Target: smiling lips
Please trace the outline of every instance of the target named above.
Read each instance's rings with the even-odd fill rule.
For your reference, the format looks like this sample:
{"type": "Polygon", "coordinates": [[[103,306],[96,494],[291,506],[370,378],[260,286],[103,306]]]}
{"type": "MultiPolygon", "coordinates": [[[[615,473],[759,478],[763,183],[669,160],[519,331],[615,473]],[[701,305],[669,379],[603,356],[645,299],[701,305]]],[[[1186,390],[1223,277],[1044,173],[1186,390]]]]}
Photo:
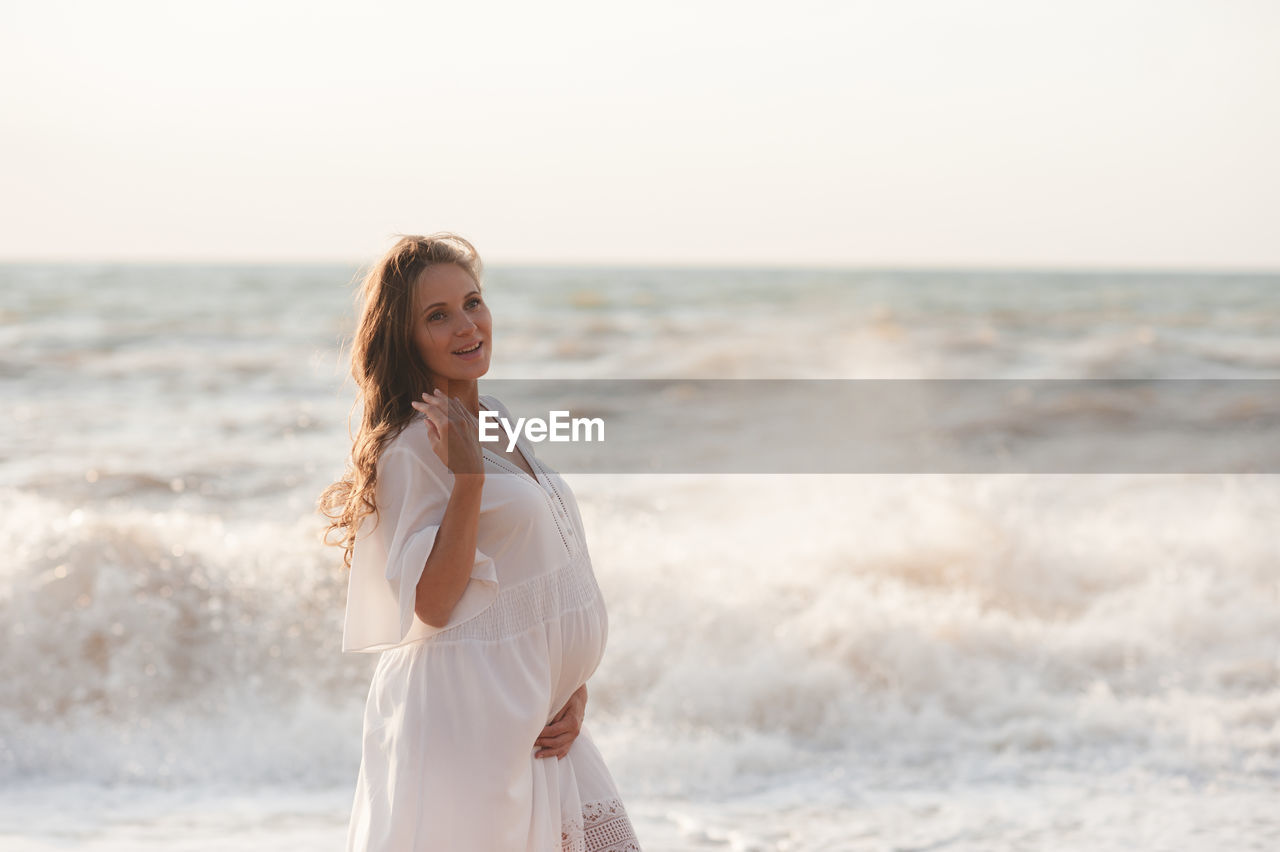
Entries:
{"type": "Polygon", "coordinates": [[[452,353],[461,357],[475,356],[479,354],[479,350],[483,342],[484,341],[478,341],[468,347],[458,350],[456,350],[452,353]]]}

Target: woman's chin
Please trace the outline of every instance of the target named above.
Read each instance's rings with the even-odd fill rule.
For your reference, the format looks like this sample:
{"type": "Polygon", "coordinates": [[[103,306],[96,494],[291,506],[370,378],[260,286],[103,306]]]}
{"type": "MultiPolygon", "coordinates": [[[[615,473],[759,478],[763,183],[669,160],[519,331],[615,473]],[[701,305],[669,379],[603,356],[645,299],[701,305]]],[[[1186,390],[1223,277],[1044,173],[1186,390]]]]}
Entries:
{"type": "Polygon", "coordinates": [[[489,364],[487,363],[480,364],[463,369],[453,371],[449,374],[441,374],[441,378],[446,382],[451,381],[455,381],[464,382],[473,381],[483,376],[488,372],[489,364]]]}

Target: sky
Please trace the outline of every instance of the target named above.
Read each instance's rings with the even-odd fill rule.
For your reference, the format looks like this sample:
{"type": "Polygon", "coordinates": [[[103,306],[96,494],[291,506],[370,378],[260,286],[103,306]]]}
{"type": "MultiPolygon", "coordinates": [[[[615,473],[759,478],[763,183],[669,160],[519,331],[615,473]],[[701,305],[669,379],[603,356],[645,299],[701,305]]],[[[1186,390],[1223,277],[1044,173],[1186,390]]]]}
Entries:
{"type": "Polygon", "coordinates": [[[581,3],[411,2],[19,2],[0,1],[0,261],[372,261],[401,234],[453,230],[474,241],[487,263],[830,266],[1280,269],[1280,4],[1266,0],[1105,0],[966,2],[959,0],[581,3]]]}

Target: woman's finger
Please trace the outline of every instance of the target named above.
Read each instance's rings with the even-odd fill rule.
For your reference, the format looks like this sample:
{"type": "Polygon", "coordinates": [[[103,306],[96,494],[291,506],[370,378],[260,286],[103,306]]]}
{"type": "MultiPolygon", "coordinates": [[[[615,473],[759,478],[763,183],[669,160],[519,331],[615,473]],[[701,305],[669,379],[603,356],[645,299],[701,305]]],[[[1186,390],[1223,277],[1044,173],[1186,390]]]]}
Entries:
{"type": "Polygon", "coordinates": [[[582,723],[582,716],[571,712],[565,714],[552,722],[544,726],[544,731],[553,730],[558,732],[569,731],[577,731],[580,727],[582,723]]]}
{"type": "Polygon", "coordinates": [[[554,755],[559,758],[566,756],[570,749],[570,746],[566,746],[561,748],[547,748],[535,753],[535,757],[544,758],[554,755]]]}
{"type": "Polygon", "coordinates": [[[427,403],[420,401],[411,401],[410,404],[414,409],[424,415],[424,418],[430,420],[433,409],[427,403]]]}
{"type": "Polygon", "coordinates": [[[576,734],[570,733],[565,733],[556,736],[540,738],[536,744],[546,749],[554,749],[569,746],[576,737],[576,734]]]}
{"type": "Polygon", "coordinates": [[[557,737],[571,732],[562,730],[544,729],[543,733],[540,733],[535,742],[535,744],[544,744],[557,737]]]}
{"type": "Polygon", "coordinates": [[[451,420],[449,402],[450,398],[445,398],[438,389],[431,393],[422,393],[420,405],[414,400],[414,407],[431,416],[432,421],[439,429],[442,424],[446,424],[451,420]]]}
{"type": "Polygon", "coordinates": [[[416,409],[425,413],[439,411],[440,405],[438,400],[424,393],[419,400],[411,401],[411,405],[416,409]]]}
{"type": "Polygon", "coordinates": [[[576,733],[580,726],[580,721],[571,715],[544,726],[543,735],[551,734],[552,735],[569,732],[576,733]]]}
{"type": "Polygon", "coordinates": [[[415,401],[411,401],[411,406],[422,414],[424,419],[427,423],[433,439],[437,439],[441,433],[439,427],[433,418],[432,413],[432,409],[426,404],[415,401]]]}

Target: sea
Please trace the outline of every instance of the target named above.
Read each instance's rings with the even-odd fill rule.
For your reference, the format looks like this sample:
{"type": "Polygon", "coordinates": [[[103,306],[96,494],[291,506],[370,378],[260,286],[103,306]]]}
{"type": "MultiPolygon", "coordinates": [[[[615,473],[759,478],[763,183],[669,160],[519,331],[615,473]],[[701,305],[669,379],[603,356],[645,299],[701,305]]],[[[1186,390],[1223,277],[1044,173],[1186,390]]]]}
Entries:
{"type": "MultiPolygon", "coordinates": [[[[646,852],[669,850],[1259,850],[1280,848],[1280,482],[1275,472],[1181,470],[1175,459],[1164,473],[795,473],[569,472],[611,621],[608,650],[588,689],[587,724],[614,777],[646,852]]],[[[357,315],[358,265],[8,265],[0,266],[0,850],[341,851],[360,757],[361,714],[376,657],[340,652],[346,579],[338,550],[323,545],[315,498],[345,467],[355,398],[347,354],[357,315]]],[[[483,282],[495,325],[491,380],[1280,379],[1280,275],[1113,271],[492,267],[483,282]]],[[[1238,412],[1214,412],[1199,441],[1228,441],[1238,412]]],[[[1051,418],[1108,416],[1083,402],[1079,411],[1045,408],[1042,426],[1051,418]]]]}

